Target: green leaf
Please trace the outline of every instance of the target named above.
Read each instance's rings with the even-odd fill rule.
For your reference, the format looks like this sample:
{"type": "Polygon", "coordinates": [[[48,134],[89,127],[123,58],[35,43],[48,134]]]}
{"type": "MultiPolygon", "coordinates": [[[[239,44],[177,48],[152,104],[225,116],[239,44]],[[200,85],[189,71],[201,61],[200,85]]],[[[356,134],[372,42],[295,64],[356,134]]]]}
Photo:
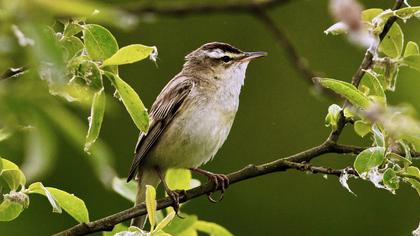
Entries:
{"type": "Polygon", "coordinates": [[[156,209],[157,205],[156,200],[156,192],[153,186],[149,185],[146,185],[146,205],[148,216],[149,222],[151,226],[151,230],[149,231],[153,231],[155,225],[156,213],[156,209]]]}
{"type": "Polygon", "coordinates": [[[384,147],[371,147],[359,153],[354,163],[354,167],[358,174],[360,175],[367,172],[371,169],[375,167],[379,166],[383,163],[384,159],[384,155],[385,149],[384,147]]]}
{"type": "Polygon", "coordinates": [[[84,47],[84,45],[82,41],[78,38],[74,36],[69,36],[71,37],[65,37],[61,40],[60,41],[61,45],[66,49],[66,55],[67,61],[75,56],[78,56],[82,51],[84,47]]]}
{"type": "Polygon", "coordinates": [[[402,31],[400,27],[397,23],[394,23],[380,44],[378,50],[388,56],[392,58],[396,58],[400,56],[401,56],[403,48],[404,42],[403,32],[402,31]]]}
{"type": "Polygon", "coordinates": [[[384,90],[384,89],[376,75],[373,71],[366,71],[361,81],[360,86],[365,86],[369,88],[369,97],[374,97],[374,99],[382,104],[386,105],[386,96],[384,90]]]}
{"type": "Polygon", "coordinates": [[[405,174],[416,178],[420,178],[420,172],[419,168],[418,168],[414,166],[408,166],[405,170],[404,174],[405,172],[405,174]]]}
{"type": "Polygon", "coordinates": [[[407,182],[409,182],[414,189],[418,192],[418,193],[420,197],[420,182],[414,179],[409,178],[408,177],[407,182]]]}
{"type": "Polygon", "coordinates": [[[127,183],[125,179],[114,177],[112,182],[112,186],[113,190],[125,198],[129,200],[134,203],[136,198],[137,190],[137,186],[136,182],[132,181],[131,181],[127,183]]]}
{"type": "Polygon", "coordinates": [[[53,209],[53,212],[62,214],[62,210],[58,203],[56,201],[52,194],[49,192],[47,188],[45,188],[41,182],[36,182],[32,184],[31,184],[27,190],[28,195],[29,194],[31,194],[35,193],[40,194],[46,197],[50,203],[53,209]]]}
{"type": "Polygon", "coordinates": [[[399,71],[400,64],[405,65],[402,60],[403,59],[393,60],[387,57],[384,57],[382,61],[380,66],[375,66],[374,68],[374,72],[372,72],[378,79],[380,82],[383,88],[387,90],[394,91],[396,86],[396,83],[399,71]]]}
{"type": "Polygon", "coordinates": [[[47,187],[47,190],[52,194],[54,198],[60,206],[62,208],[70,215],[76,220],[80,223],[85,223],[89,222],[89,214],[85,204],[84,201],[77,197],[62,190],[50,187],[47,187]]]}
{"type": "Polygon", "coordinates": [[[420,7],[418,6],[414,7],[408,7],[396,10],[394,14],[398,17],[404,20],[406,20],[414,16],[418,18],[420,16],[418,15],[420,12],[420,7]]]}
{"type": "MultiPolygon", "coordinates": [[[[40,24],[36,24],[35,22],[27,22],[22,28],[26,34],[36,42],[33,47],[31,47],[34,62],[36,63],[37,68],[40,78],[46,81],[51,85],[58,86],[63,86],[68,82],[68,78],[66,76],[66,70],[63,53],[64,51],[57,38],[57,36],[53,29],[40,24]]],[[[50,88],[51,92],[56,92],[51,88],[50,88]]]]}
{"type": "Polygon", "coordinates": [[[9,221],[13,220],[18,217],[23,210],[24,210],[24,206],[23,205],[19,203],[13,202],[7,199],[5,199],[0,205],[0,221],[9,221]]]}
{"type": "Polygon", "coordinates": [[[351,119],[355,116],[354,109],[355,108],[350,107],[346,107],[345,109],[344,107],[343,113],[345,118],[351,119]]]}
{"type": "Polygon", "coordinates": [[[110,232],[103,231],[102,234],[104,236],[113,236],[117,233],[124,231],[128,231],[128,227],[121,223],[116,225],[115,225],[112,231],[110,232]]]}
{"type": "Polygon", "coordinates": [[[409,41],[406,46],[404,53],[404,57],[406,57],[414,55],[419,55],[420,53],[419,54],[419,49],[418,45],[414,42],[413,41],[409,41]]]}
{"type": "Polygon", "coordinates": [[[175,212],[170,212],[156,227],[155,231],[158,232],[159,230],[163,230],[173,219],[175,215],[175,212]]]}
{"type": "Polygon", "coordinates": [[[371,124],[366,122],[362,120],[357,120],[354,124],[354,129],[357,134],[362,137],[363,137],[371,131],[371,124]]]}
{"type": "Polygon", "coordinates": [[[413,163],[410,160],[395,153],[388,153],[387,155],[386,153],[386,158],[394,162],[398,162],[402,163],[404,167],[411,165],[413,163]]]}
{"type": "Polygon", "coordinates": [[[151,47],[139,44],[133,44],[124,47],[120,49],[113,55],[109,58],[104,61],[102,65],[103,66],[116,65],[129,64],[142,60],[146,58],[156,50],[156,47],[151,47]]]}
{"type": "Polygon", "coordinates": [[[376,22],[373,29],[372,30],[373,33],[378,34],[381,32],[387,21],[390,17],[395,16],[399,17],[400,18],[404,21],[405,21],[414,16],[418,16],[418,12],[420,11],[420,7],[407,7],[398,10],[392,11],[390,10],[382,12],[382,13],[375,17],[374,22],[376,22]]]}
{"type": "Polygon", "coordinates": [[[95,93],[93,98],[91,110],[91,114],[89,118],[89,127],[84,148],[85,152],[89,152],[91,147],[98,137],[101,129],[102,124],[105,111],[105,102],[106,96],[105,98],[104,88],[102,88],[102,89],[95,93]]]}
{"type": "Polygon", "coordinates": [[[166,173],[165,178],[167,184],[170,189],[186,190],[190,188],[191,174],[190,170],[184,169],[168,169],[166,173]]]}
{"type": "Polygon", "coordinates": [[[209,222],[203,221],[198,221],[194,224],[194,228],[200,231],[208,234],[211,236],[233,236],[233,234],[223,227],[217,224],[209,222]]]}
{"type": "Polygon", "coordinates": [[[338,94],[343,96],[353,104],[362,108],[367,108],[371,105],[369,99],[354,86],[351,84],[346,82],[333,79],[329,79],[325,78],[323,79],[319,79],[319,83],[324,87],[332,90],[338,94]]]}
{"type": "Polygon", "coordinates": [[[410,145],[405,142],[401,140],[397,142],[401,145],[401,146],[403,149],[405,154],[405,158],[411,162],[412,158],[411,153],[411,149],[410,145]]]}
{"type": "Polygon", "coordinates": [[[399,179],[396,173],[393,169],[389,168],[384,172],[383,177],[383,181],[384,185],[391,189],[391,190],[395,190],[399,188],[399,179]]]}
{"type": "Polygon", "coordinates": [[[11,191],[12,190],[17,190],[20,186],[24,186],[26,183],[26,178],[22,171],[21,171],[17,165],[12,162],[5,159],[1,158],[2,164],[2,169],[0,173],[0,178],[4,179],[5,181],[8,185],[11,191]]]}
{"type": "Polygon", "coordinates": [[[8,185],[11,191],[12,190],[17,190],[21,184],[21,174],[20,170],[2,170],[0,177],[3,178],[8,185]]]}
{"type": "Polygon", "coordinates": [[[415,150],[420,150],[420,135],[418,134],[413,135],[408,133],[406,134],[402,134],[402,138],[409,143],[410,143],[414,146],[415,150]]]}
{"type": "Polygon", "coordinates": [[[420,55],[409,55],[411,56],[404,57],[404,59],[402,61],[403,65],[408,66],[410,68],[420,71],[420,55]]]}
{"type": "Polygon", "coordinates": [[[142,132],[147,133],[149,126],[149,119],[147,111],[138,95],[126,82],[122,80],[119,76],[109,72],[105,72],[107,76],[120,95],[121,99],[132,119],[136,125],[142,132]]]}
{"type": "Polygon", "coordinates": [[[83,26],[83,33],[84,43],[88,54],[91,59],[96,60],[104,60],[110,57],[118,51],[118,44],[115,38],[110,31],[103,27],[99,25],[93,24],[88,24],[83,26]]]}
{"type": "Polygon", "coordinates": [[[70,37],[75,35],[79,33],[83,30],[82,26],[76,22],[68,22],[64,25],[64,29],[63,33],[64,37],[70,37]]]}
{"type": "MultiPolygon", "coordinates": [[[[46,188],[51,195],[61,208],[63,209],[71,216],[77,221],[80,223],[85,223],[89,222],[89,214],[85,204],[81,199],[77,197],[62,190],[50,187],[46,187],[46,188]]],[[[37,192],[37,193],[45,195],[40,191],[41,192],[37,192]]]]}
{"type": "Polygon", "coordinates": [[[370,8],[372,9],[367,9],[363,11],[362,12],[362,20],[368,22],[370,22],[377,16],[381,13],[383,12],[383,10],[379,8],[370,8]]]}
{"type": "Polygon", "coordinates": [[[181,219],[177,217],[172,220],[165,229],[165,232],[167,232],[173,235],[181,235],[181,233],[188,230],[189,229],[191,229],[198,220],[197,216],[193,215],[189,215],[183,214],[183,216],[186,215],[184,219],[181,219]]]}
{"type": "Polygon", "coordinates": [[[374,143],[376,146],[385,147],[385,139],[384,135],[381,131],[377,126],[375,123],[373,126],[372,124],[372,130],[374,139],[374,143]]]}
{"type": "Polygon", "coordinates": [[[100,90],[104,87],[103,84],[103,78],[100,70],[96,63],[90,61],[84,60],[80,65],[79,69],[77,73],[80,73],[82,78],[84,79],[89,86],[90,87],[96,92],[100,90]]]}

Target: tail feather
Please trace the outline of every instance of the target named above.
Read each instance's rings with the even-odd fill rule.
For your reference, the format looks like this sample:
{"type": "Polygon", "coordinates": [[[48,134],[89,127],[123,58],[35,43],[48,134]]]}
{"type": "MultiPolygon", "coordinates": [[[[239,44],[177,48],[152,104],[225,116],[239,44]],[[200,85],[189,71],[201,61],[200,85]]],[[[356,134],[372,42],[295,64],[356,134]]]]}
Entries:
{"type": "MultiPolygon", "coordinates": [[[[135,206],[145,202],[146,196],[145,191],[146,193],[146,185],[150,185],[156,188],[159,184],[160,180],[159,176],[154,169],[141,168],[143,169],[139,169],[137,173],[137,179],[138,183],[137,190],[137,194],[136,199],[135,206]]],[[[147,215],[143,215],[132,219],[131,224],[131,226],[135,226],[139,228],[143,229],[147,215]]]]}

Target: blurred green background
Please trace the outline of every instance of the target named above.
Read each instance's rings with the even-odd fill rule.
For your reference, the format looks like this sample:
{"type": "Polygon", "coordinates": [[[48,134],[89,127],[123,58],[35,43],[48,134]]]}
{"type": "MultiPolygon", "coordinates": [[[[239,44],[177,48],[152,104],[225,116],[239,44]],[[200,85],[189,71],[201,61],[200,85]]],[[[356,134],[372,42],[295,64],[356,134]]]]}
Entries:
{"type": "MultiPolygon", "coordinates": [[[[270,55],[249,65],[245,86],[242,90],[240,108],[228,139],[213,161],[203,168],[214,172],[228,173],[239,169],[250,163],[259,164],[292,154],[321,143],[328,136],[329,128],[324,127],[324,118],[328,107],[332,101],[321,96],[314,96],[309,85],[291,66],[288,58],[267,30],[251,15],[244,13],[206,14],[177,17],[156,16],[153,22],[142,22],[135,29],[128,31],[110,28],[121,46],[134,43],[158,46],[159,53],[158,66],[148,61],[120,67],[120,74],[139,94],[148,108],[162,88],[181,69],[184,55],[206,42],[217,41],[228,42],[244,50],[264,50],[270,55]]],[[[340,185],[336,176],[324,179],[322,175],[310,175],[295,171],[288,171],[260,177],[233,185],[228,190],[223,201],[216,204],[209,203],[205,197],[193,200],[184,207],[185,212],[197,214],[201,219],[219,223],[236,235],[408,235],[418,226],[420,219],[419,197],[413,189],[404,184],[395,196],[387,191],[375,188],[371,183],[351,179],[349,183],[357,198],[340,185]]],[[[277,7],[268,12],[287,34],[301,55],[306,58],[311,68],[324,76],[348,81],[361,62],[365,51],[352,45],[343,37],[327,36],[322,32],[333,23],[328,11],[328,1],[314,1],[300,0],[277,7]]],[[[84,200],[89,210],[91,219],[97,219],[130,207],[131,203],[104,187],[94,175],[85,155],[82,147],[76,149],[65,138],[61,138],[53,170],[41,179],[45,185],[59,187],[78,196],[84,200]]],[[[138,132],[122,104],[114,103],[108,107],[100,137],[108,145],[115,157],[114,165],[121,178],[127,174],[138,132]]],[[[67,214],[59,215],[52,213],[48,203],[43,197],[33,196],[30,208],[14,221],[0,224],[0,235],[50,235],[77,223],[67,214]]],[[[420,73],[404,68],[401,72],[396,92],[388,95],[391,104],[409,103],[420,111],[418,93],[420,86],[420,73]]],[[[12,140],[0,144],[0,155],[21,164],[21,140],[12,140]]],[[[340,155],[326,155],[316,159],[315,163],[340,168],[350,165],[355,157],[340,155]]],[[[405,35],[405,42],[411,40],[420,43],[420,21],[412,20],[402,25],[405,35]]],[[[351,127],[346,129],[340,141],[349,144],[369,144],[369,139],[361,140],[354,135],[351,127]]],[[[366,1],[362,2],[366,8],[372,7],[389,8],[394,1],[366,1]]],[[[88,113],[87,109],[79,114],[84,120],[88,113]]],[[[409,1],[414,5],[419,5],[420,1],[409,1]]]]}

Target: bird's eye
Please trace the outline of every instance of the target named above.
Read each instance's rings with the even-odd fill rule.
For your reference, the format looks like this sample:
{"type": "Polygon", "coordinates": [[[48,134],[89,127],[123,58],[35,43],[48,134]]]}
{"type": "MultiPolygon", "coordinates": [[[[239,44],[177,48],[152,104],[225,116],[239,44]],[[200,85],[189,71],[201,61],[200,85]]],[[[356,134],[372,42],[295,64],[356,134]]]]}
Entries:
{"type": "Polygon", "coordinates": [[[221,60],[226,63],[232,60],[231,59],[229,56],[223,56],[222,58],[221,56],[221,60]]]}

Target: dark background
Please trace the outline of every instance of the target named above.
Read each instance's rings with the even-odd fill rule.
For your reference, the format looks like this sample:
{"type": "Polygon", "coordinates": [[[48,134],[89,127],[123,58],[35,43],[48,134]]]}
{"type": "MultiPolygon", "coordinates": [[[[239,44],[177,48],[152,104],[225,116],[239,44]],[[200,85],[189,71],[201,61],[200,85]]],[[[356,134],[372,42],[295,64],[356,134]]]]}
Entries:
{"type": "MultiPolygon", "coordinates": [[[[254,62],[249,66],[245,86],[242,91],[240,108],[228,139],[213,161],[203,168],[220,173],[228,173],[239,169],[250,163],[259,164],[292,154],[321,143],[330,131],[324,125],[324,117],[331,100],[313,94],[308,84],[291,66],[282,48],[278,46],[270,34],[252,15],[231,13],[170,17],[157,16],[155,23],[141,23],[133,31],[123,31],[111,29],[121,46],[134,43],[158,46],[159,52],[158,68],[150,61],[120,67],[120,74],[140,95],[145,104],[149,107],[163,86],[181,69],[184,55],[206,42],[217,41],[227,42],[245,50],[261,50],[269,52],[269,57],[254,62]]],[[[217,204],[210,204],[204,196],[188,203],[184,211],[196,214],[202,219],[219,223],[236,235],[410,235],[420,221],[419,195],[405,183],[395,196],[388,191],[377,189],[369,182],[351,179],[348,183],[357,196],[352,195],[340,185],[336,176],[325,179],[320,175],[310,175],[295,171],[288,171],[260,177],[233,185],[228,190],[223,201],[217,204]]],[[[311,1],[301,0],[268,11],[276,22],[287,34],[297,48],[300,54],[306,58],[311,68],[327,77],[348,81],[361,62],[365,51],[352,45],[343,37],[327,36],[322,32],[334,22],[328,12],[327,1],[311,1]]],[[[92,172],[81,147],[77,150],[64,139],[60,139],[60,148],[54,170],[41,181],[48,186],[56,186],[73,193],[83,199],[88,207],[91,219],[97,219],[130,207],[131,203],[101,185],[92,172]]],[[[130,163],[138,132],[122,104],[114,103],[106,114],[101,136],[111,149],[115,157],[115,168],[120,176],[126,176],[130,163]]],[[[48,235],[74,225],[75,221],[65,214],[59,215],[52,213],[47,201],[43,197],[32,196],[30,208],[14,221],[0,224],[0,235],[48,235]]],[[[420,105],[418,94],[420,83],[420,73],[405,68],[401,70],[396,92],[388,94],[390,104],[410,103],[419,111],[420,105]]],[[[326,155],[316,159],[315,163],[341,168],[351,164],[355,157],[340,155],[326,155]]],[[[405,33],[405,42],[411,40],[420,43],[420,22],[414,19],[405,24],[399,21],[405,33]]],[[[369,145],[369,137],[361,141],[348,126],[340,140],[343,143],[369,145]]],[[[392,7],[393,1],[364,1],[364,7],[392,7]]],[[[5,153],[0,154],[19,163],[20,157],[5,153]]],[[[409,1],[414,5],[419,5],[420,1],[409,1]]],[[[80,116],[87,117],[86,110],[80,116]]]]}

